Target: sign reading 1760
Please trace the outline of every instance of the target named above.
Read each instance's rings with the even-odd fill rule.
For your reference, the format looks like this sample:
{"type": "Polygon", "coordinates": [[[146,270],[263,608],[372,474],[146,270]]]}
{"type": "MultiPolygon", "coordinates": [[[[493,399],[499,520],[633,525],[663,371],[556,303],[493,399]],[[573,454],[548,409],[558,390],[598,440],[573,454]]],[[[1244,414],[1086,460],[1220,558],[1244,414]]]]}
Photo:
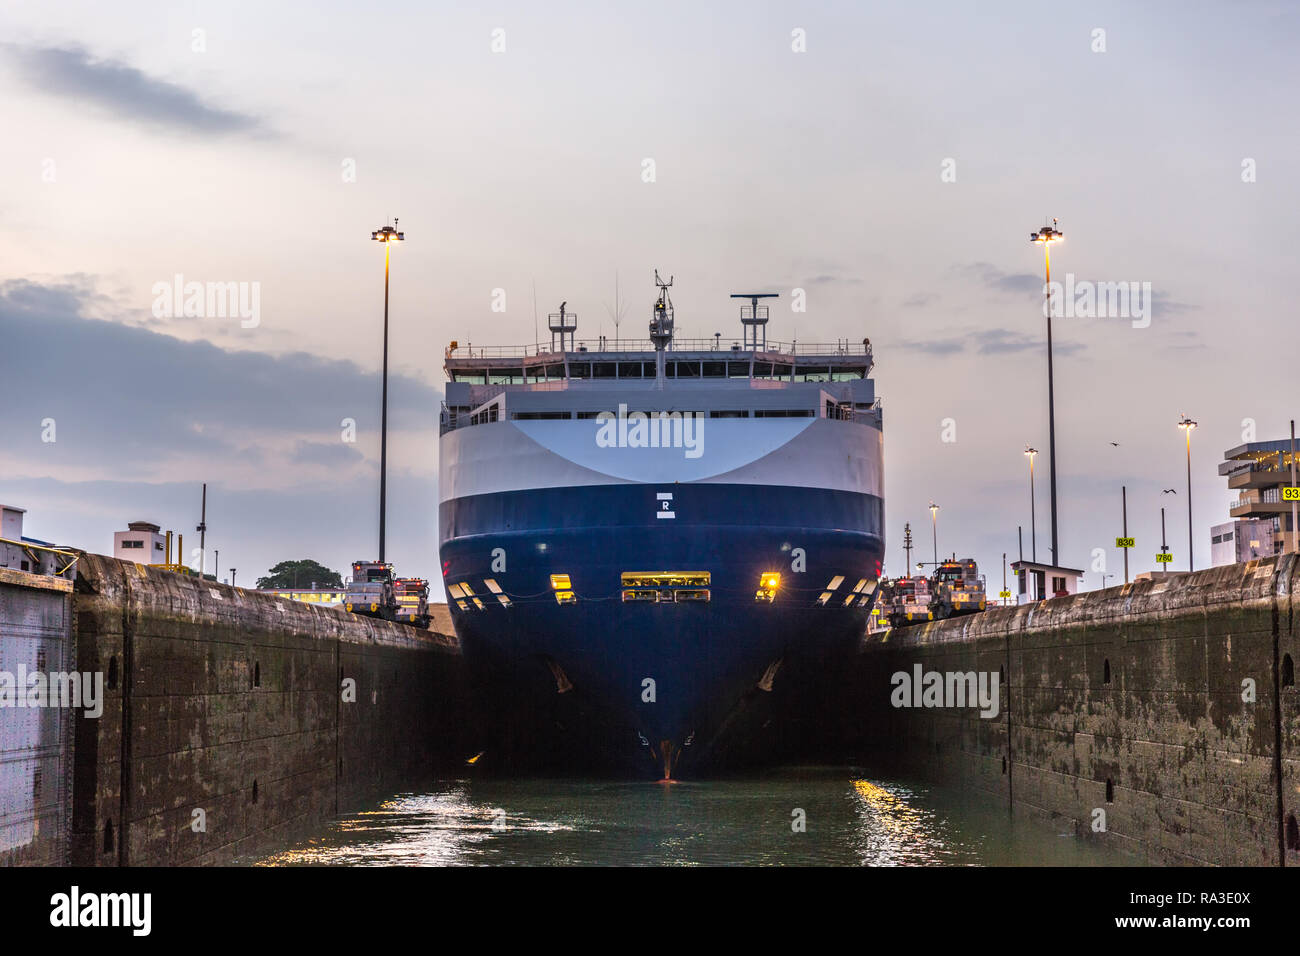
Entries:
{"type": "Polygon", "coordinates": [[[1282,501],[1300,501],[1300,487],[1282,487],[1282,501]]]}

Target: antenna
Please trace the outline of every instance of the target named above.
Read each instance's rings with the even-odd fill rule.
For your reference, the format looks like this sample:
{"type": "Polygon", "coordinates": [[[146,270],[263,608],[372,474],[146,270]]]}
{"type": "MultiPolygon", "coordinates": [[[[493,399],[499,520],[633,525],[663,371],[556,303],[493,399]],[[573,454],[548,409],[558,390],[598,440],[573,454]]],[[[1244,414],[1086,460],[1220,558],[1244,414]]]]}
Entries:
{"type": "Polygon", "coordinates": [[[538,317],[537,304],[536,284],[534,279],[532,282],[534,320],[534,333],[535,343],[539,343],[538,317]]]}
{"type": "Polygon", "coordinates": [[[614,341],[617,348],[619,327],[622,319],[625,317],[627,309],[620,299],[618,274],[616,270],[615,287],[615,295],[613,308],[607,303],[605,307],[615,327],[615,334],[614,341]]]}
{"type": "Polygon", "coordinates": [[[673,283],[673,276],[665,283],[655,268],[654,274],[655,282],[660,291],[659,296],[652,309],[652,317],[649,327],[650,337],[656,351],[656,389],[663,389],[665,377],[665,350],[672,341],[674,325],[674,309],[667,290],[673,283]]]}
{"type": "Polygon", "coordinates": [[[759,347],[759,329],[762,328],[762,348],[766,351],[766,331],[765,327],[768,321],[768,310],[766,306],[761,307],[757,304],[759,299],[780,297],[778,293],[742,293],[731,294],[731,298],[749,299],[751,303],[750,308],[741,307],[741,320],[743,328],[745,347],[757,351],[759,347]]]}

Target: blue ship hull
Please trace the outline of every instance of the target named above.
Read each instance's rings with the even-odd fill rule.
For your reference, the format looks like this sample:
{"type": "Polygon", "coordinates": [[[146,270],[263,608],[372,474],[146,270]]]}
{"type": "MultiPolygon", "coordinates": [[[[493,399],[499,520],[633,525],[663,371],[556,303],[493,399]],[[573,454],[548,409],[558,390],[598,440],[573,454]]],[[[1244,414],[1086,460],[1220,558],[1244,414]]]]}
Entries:
{"type": "Polygon", "coordinates": [[[739,747],[755,728],[742,712],[755,709],[767,721],[781,719],[781,703],[817,697],[818,682],[827,679],[853,654],[866,627],[883,551],[883,502],[875,495],[811,488],[712,483],[672,484],[671,518],[661,518],[663,484],[620,484],[516,491],[454,498],[440,505],[441,557],[445,584],[467,583],[483,605],[449,603],[468,663],[488,694],[496,728],[525,728],[533,746],[554,757],[557,734],[571,739],[584,767],[637,768],[656,776],[702,773],[739,747]],[[622,601],[623,572],[709,572],[709,602],[647,603],[622,601]],[[782,581],[771,603],[754,599],[762,573],[779,571],[782,581]],[[550,575],[568,574],[576,600],[560,605],[550,575]],[[824,602],[819,600],[835,577],[844,579],[824,602]],[[485,578],[500,587],[509,605],[486,587],[485,578]],[[853,591],[863,578],[872,586],[853,591]]]}

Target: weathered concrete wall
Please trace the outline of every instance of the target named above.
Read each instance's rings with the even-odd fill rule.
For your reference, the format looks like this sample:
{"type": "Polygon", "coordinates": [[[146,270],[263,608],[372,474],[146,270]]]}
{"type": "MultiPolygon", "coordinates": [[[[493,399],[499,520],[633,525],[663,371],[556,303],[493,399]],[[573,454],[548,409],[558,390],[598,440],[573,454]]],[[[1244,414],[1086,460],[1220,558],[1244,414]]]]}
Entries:
{"type": "Polygon", "coordinates": [[[304,833],[368,797],[414,783],[463,755],[457,740],[464,688],[457,642],[449,637],[93,555],[86,555],[79,564],[74,607],[78,668],[106,674],[104,714],[98,720],[77,717],[71,861],[80,865],[168,865],[221,863],[304,833]]]}
{"type": "Polygon", "coordinates": [[[0,567],[0,681],[10,682],[0,693],[0,865],[59,865],[68,861],[67,827],[71,811],[71,759],[72,715],[61,707],[17,707],[20,692],[25,704],[27,688],[15,686],[21,673],[63,673],[73,668],[70,635],[72,581],[65,578],[31,573],[0,567]]]}
{"type": "Polygon", "coordinates": [[[854,679],[857,749],[863,758],[997,796],[1019,812],[1069,820],[1076,832],[1121,846],[1155,863],[1300,866],[1300,711],[1293,666],[1300,660],[1291,584],[1300,579],[1294,554],[1155,582],[1144,582],[897,631],[864,642],[861,671],[854,679]],[[983,671],[1002,675],[1002,711],[996,719],[983,719],[971,708],[896,708],[891,705],[891,675],[918,665],[939,672],[983,671]],[[1105,811],[1105,832],[1093,833],[1097,809],[1105,811]],[[1244,688],[1253,685],[1254,701],[1243,700],[1244,688]]]}

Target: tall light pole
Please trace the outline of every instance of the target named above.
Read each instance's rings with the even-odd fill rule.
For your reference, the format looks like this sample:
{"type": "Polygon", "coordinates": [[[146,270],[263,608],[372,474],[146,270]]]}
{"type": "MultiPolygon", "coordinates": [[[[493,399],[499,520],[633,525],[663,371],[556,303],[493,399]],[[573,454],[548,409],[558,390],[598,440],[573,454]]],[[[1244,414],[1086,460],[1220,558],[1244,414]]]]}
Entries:
{"type": "Polygon", "coordinates": [[[929,506],[932,516],[932,531],[934,546],[934,565],[937,571],[938,564],[937,557],[937,514],[940,507],[931,500],[929,506]]]}
{"type": "Polygon", "coordinates": [[[204,576],[205,566],[205,539],[207,527],[206,524],[206,483],[203,483],[202,490],[201,519],[199,524],[196,529],[200,534],[200,579],[202,580],[204,576]]]}
{"type": "Polygon", "coordinates": [[[398,220],[394,218],[394,226],[385,225],[381,230],[372,231],[372,240],[383,242],[385,249],[385,273],[384,296],[381,435],[380,511],[379,518],[379,564],[385,564],[386,497],[386,453],[388,374],[389,304],[389,270],[391,245],[395,242],[404,240],[404,233],[397,231],[396,224],[398,220]]]}
{"type": "Polygon", "coordinates": [[[1045,225],[1036,232],[1030,234],[1030,241],[1042,243],[1045,257],[1045,302],[1047,329],[1048,387],[1049,395],[1049,455],[1051,522],[1051,549],[1053,566],[1059,566],[1058,555],[1057,489],[1054,417],[1054,390],[1053,367],[1051,292],[1050,277],[1050,243],[1063,240],[1064,235],[1054,227],[1058,221],[1054,218],[1052,227],[1045,225]]]}
{"type": "MultiPolygon", "coordinates": [[[[1290,478],[1292,488],[1297,487],[1297,471],[1295,425],[1294,418],[1290,423],[1290,478]]],[[[1292,546],[1290,550],[1300,551],[1300,526],[1297,522],[1297,502],[1293,497],[1291,511],[1292,546]]],[[[1288,550],[1284,546],[1284,551],[1288,550]]]]}
{"type": "Polygon", "coordinates": [[[1035,497],[1034,464],[1038,450],[1026,445],[1024,453],[1029,460],[1030,468],[1031,510],[1031,550],[1032,560],[1036,563],[1036,514],[1035,497]]]}
{"type": "Polygon", "coordinates": [[[1191,484],[1190,449],[1190,439],[1192,430],[1198,425],[1184,414],[1182,418],[1177,425],[1184,430],[1186,438],[1187,472],[1188,520],[1189,552],[1189,572],[1193,570],[1193,536],[1192,513],[1191,484]]]}

